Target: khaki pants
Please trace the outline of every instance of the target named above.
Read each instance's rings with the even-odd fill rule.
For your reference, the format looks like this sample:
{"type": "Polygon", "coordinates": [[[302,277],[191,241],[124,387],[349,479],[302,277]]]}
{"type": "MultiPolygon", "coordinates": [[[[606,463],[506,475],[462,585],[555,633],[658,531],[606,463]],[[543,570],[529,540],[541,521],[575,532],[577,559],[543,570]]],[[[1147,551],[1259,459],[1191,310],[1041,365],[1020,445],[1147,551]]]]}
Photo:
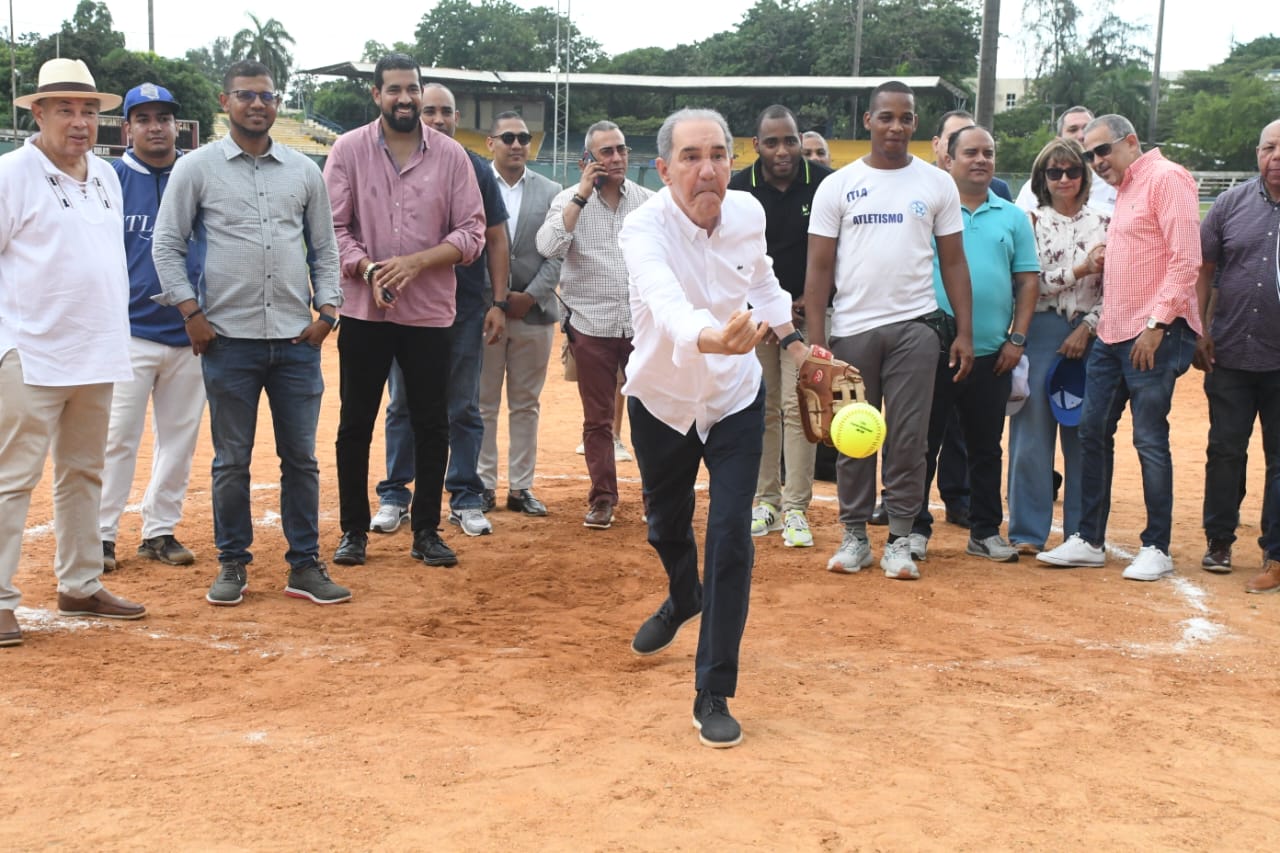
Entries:
{"type": "Polygon", "coordinates": [[[794,359],[774,341],[756,345],[756,355],[762,367],[766,394],[765,402],[763,450],[756,487],[755,502],[766,502],[784,511],[793,510],[807,511],[812,499],[816,446],[807,440],[800,420],[801,414],[796,390],[797,368],[794,359]],[[780,482],[780,455],[786,459],[786,486],[780,482]]]}
{"type": "Polygon", "coordinates": [[[12,350],[0,356],[0,609],[16,609],[21,597],[12,582],[21,558],[22,543],[32,491],[39,482],[47,455],[52,449],[54,478],[53,492],[55,534],[57,550],[54,567],[59,591],[78,598],[89,597],[102,588],[103,559],[97,521],[101,494],[101,482],[113,387],[110,383],[74,386],[37,386],[24,383],[18,351],[12,350]]]}

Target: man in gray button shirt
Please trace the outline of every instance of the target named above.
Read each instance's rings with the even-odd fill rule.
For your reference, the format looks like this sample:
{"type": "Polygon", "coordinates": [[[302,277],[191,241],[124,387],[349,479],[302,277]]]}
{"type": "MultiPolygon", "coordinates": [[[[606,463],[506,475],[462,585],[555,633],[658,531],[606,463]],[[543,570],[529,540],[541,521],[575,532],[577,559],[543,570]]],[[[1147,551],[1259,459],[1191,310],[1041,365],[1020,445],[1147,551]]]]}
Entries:
{"type": "Polygon", "coordinates": [[[329,200],[319,168],[309,159],[269,138],[279,104],[268,69],[260,63],[242,60],[229,67],[219,99],[231,127],[229,136],[180,159],[173,170],[154,233],[153,256],[164,292],[156,299],[181,310],[194,353],[201,356],[215,453],[212,474],[214,522],[221,571],[205,597],[211,604],[229,606],[242,602],[253,537],[250,492],[250,468],[260,395],[266,390],[281,464],[281,525],[290,549],[285,556],[291,568],[285,594],[325,605],[350,600],[350,591],[332,582],[319,558],[318,524],[319,474],[314,449],[322,392],[321,346],[337,323],[341,302],[338,256],[329,200]],[[200,294],[188,281],[185,257],[192,232],[202,232],[207,242],[207,260],[200,294]]]}
{"type": "MultiPolygon", "coordinates": [[[[1232,546],[1235,541],[1249,445],[1255,420],[1260,420],[1268,483],[1280,476],[1280,339],[1275,332],[1280,323],[1280,267],[1276,266],[1280,231],[1280,121],[1273,121],[1262,130],[1257,148],[1258,176],[1219,195],[1201,225],[1202,265],[1196,287],[1204,332],[1197,343],[1194,365],[1205,372],[1204,387],[1209,406],[1210,424],[1206,457],[1203,523],[1208,545],[1200,566],[1207,571],[1226,574],[1232,570],[1232,546]]],[[[1247,592],[1280,592],[1280,552],[1266,552],[1264,543],[1263,572],[1246,584],[1247,592]]],[[[1276,509],[1269,491],[1264,496],[1262,529],[1264,541],[1276,509]]]]}

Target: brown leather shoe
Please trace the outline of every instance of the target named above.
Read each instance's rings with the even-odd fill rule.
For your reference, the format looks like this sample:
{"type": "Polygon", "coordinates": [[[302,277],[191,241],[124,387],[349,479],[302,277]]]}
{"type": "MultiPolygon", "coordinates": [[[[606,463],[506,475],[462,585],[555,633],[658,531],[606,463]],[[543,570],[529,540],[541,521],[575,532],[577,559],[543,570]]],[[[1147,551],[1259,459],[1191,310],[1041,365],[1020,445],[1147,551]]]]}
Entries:
{"type": "Polygon", "coordinates": [[[58,592],[58,602],[59,614],[63,616],[83,616],[126,620],[139,619],[146,615],[146,609],[144,605],[132,602],[113,595],[103,587],[91,596],[86,598],[77,598],[58,592]]]}
{"type": "Polygon", "coordinates": [[[607,499],[600,499],[595,502],[585,517],[584,522],[585,527],[596,529],[607,529],[611,526],[613,519],[613,507],[607,499]]]}
{"type": "Polygon", "coordinates": [[[1263,571],[1252,579],[1246,584],[1246,593],[1271,593],[1280,592],[1280,561],[1266,560],[1263,567],[1263,571]]]}
{"type": "Polygon", "coordinates": [[[13,610],[0,610],[0,647],[18,646],[22,644],[22,634],[13,610]]]}
{"type": "Polygon", "coordinates": [[[1230,543],[1221,539],[1208,539],[1207,549],[1202,559],[1202,568],[1207,571],[1218,574],[1229,574],[1232,570],[1231,558],[1232,554],[1232,547],[1230,543]]]}

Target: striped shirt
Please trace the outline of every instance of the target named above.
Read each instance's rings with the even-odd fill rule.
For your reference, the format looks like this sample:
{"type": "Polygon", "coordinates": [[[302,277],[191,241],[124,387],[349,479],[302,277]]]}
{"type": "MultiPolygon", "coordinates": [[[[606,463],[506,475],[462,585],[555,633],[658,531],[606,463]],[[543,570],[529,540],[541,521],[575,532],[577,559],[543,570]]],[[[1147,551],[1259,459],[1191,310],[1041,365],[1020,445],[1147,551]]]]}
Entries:
{"type": "Polygon", "coordinates": [[[563,258],[561,272],[561,297],[572,312],[571,326],[576,330],[593,337],[630,338],[634,334],[630,311],[627,268],[619,243],[619,236],[625,218],[652,196],[653,192],[627,179],[621,187],[622,194],[617,210],[610,209],[597,189],[581,212],[574,231],[565,230],[562,212],[577,190],[576,185],[560,193],[553,201],[536,239],[537,250],[546,258],[563,258]]]}
{"type": "Polygon", "coordinates": [[[1157,149],[1150,150],[1128,166],[1118,190],[1115,212],[1109,227],[1104,274],[1104,306],[1096,334],[1108,345],[1130,340],[1144,332],[1149,317],[1166,324],[1182,317],[1197,334],[1201,332],[1195,290],[1201,259],[1198,197],[1194,178],[1183,168],[1165,159],[1157,149]]]}
{"type": "Polygon", "coordinates": [[[329,199],[319,168],[307,157],[275,141],[260,158],[247,154],[229,136],[185,155],[176,162],[158,214],[153,240],[153,258],[164,292],[154,299],[168,305],[199,298],[213,330],[226,337],[265,340],[294,338],[313,322],[312,308],[341,305],[338,253],[329,199]],[[194,233],[206,240],[207,250],[203,293],[199,295],[187,277],[188,238],[194,233]]]}

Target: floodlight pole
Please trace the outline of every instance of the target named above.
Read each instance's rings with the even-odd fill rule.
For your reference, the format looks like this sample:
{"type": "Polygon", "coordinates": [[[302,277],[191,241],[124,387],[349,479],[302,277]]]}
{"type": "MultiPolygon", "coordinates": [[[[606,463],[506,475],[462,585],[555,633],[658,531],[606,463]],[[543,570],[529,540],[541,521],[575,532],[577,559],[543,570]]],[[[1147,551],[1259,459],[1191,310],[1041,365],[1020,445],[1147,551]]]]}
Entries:
{"type": "Polygon", "coordinates": [[[148,0],[147,4],[148,10],[148,48],[151,53],[155,54],[154,19],[154,0],[148,0]]]}

